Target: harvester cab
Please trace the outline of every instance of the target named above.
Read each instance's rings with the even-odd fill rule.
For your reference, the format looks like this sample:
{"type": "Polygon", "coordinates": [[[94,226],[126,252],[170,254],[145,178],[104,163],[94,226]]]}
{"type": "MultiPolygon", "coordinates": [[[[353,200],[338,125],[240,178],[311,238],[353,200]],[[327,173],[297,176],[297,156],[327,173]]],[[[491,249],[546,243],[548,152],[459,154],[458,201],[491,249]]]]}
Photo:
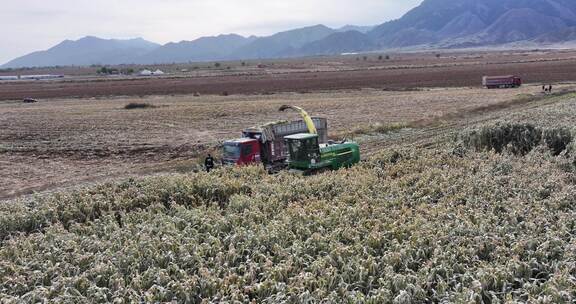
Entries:
{"type": "Polygon", "coordinates": [[[249,138],[239,138],[241,139],[229,140],[223,143],[223,156],[222,161],[224,165],[250,165],[257,164],[261,162],[261,157],[260,144],[257,139],[249,138]]]}
{"type": "Polygon", "coordinates": [[[301,134],[297,134],[285,137],[289,152],[289,161],[293,166],[300,167],[308,167],[312,165],[316,164],[320,162],[320,146],[318,142],[318,135],[312,134],[303,133],[301,134]]]}
{"type": "Polygon", "coordinates": [[[285,137],[289,152],[288,165],[290,170],[306,175],[325,170],[336,170],[345,167],[350,167],[360,161],[360,153],[359,146],[356,142],[345,141],[341,143],[318,144],[318,135],[306,133],[301,134],[297,134],[285,137]]]}
{"type": "Polygon", "coordinates": [[[360,161],[360,151],[357,143],[345,141],[341,143],[337,143],[319,144],[319,136],[312,120],[306,111],[299,107],[287,105],[280,107],[280,111],[291,109],[299,112],[303,119],[307,123],[309,133],[304,133],[291,135],[284,138],[288,149],[289,156],[287,162],[290,170],[299,172],[305,175],[325,170],[336,170],[343,167],[350,167],[360,161]]]}

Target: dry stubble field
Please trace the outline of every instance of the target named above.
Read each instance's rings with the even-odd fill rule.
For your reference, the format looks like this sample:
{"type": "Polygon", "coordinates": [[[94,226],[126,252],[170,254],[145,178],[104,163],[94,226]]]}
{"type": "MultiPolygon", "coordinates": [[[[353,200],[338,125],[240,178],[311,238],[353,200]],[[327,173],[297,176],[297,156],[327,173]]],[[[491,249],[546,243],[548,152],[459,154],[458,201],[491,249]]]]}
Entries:
{"type": "MultiPolygon", "coordinates": [[[[440,122],[444,119],[452,120],[480,110],[488,111],[493,107],[504,107],[540,94],[538,86],[526,86],[518,90],[489,90],[464,88],[427,89],[411,91],[387,91],[368,89],[349,91],[316,92],[307,94],[287,93],[271,95],[194,96],[156,96],[137,98],[52,99],[33,104],[6,101],[0,103],[0,200],[38,191],[49,190],[112,178],[168,172],[191,170],[197,158],[215,147],[225,139],[237,137],[243,128],[281,119],[298,119],[294,113],[280,113],[276,110],[283,104],[301,105],[312,114],[329,118],[330,133],[337,137],[350,136],[350,131],[367,129],[376,124],[388,125],[395,124],[418,127],[440,122]],[[124,106],[131,102],[146,102],[155,108],[126,110],[124,106]]],[[[364,149],[369,152],[383,143],[366,141],[364,149]]]]}

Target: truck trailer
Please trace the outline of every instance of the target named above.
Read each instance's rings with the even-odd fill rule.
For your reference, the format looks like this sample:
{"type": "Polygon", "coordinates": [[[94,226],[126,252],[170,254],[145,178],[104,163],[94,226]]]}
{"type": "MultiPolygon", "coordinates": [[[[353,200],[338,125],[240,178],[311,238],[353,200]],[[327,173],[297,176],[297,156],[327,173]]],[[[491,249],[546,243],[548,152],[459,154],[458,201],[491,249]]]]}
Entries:
{"type": "MultiPolygon", "coordinates": [[[[245,129],[242,133],[242,138],[226,141],[223,145],[223,155],[222,159],[223,165],[251,165],[262,163],[268,172],[277,172],[287,168],[287,161],[289,154],[285,139],[288,136],[308,132],[309,128],[304,120],[296,121],[284,121],[272,123],[257,127],[245,129]]],[[[318,135],[318,143],[323,144],[328,143],[328,127],[326,118],[314,117],[312,119],[318,135]]]]}
{"type": "Polygon", "coordinates": [[[482,83],[484,87],[489,89],[504,88],[519,88],[522,84],[522,80],[519,76],[508,75],[506,76],[483,76],[482,83]]]}

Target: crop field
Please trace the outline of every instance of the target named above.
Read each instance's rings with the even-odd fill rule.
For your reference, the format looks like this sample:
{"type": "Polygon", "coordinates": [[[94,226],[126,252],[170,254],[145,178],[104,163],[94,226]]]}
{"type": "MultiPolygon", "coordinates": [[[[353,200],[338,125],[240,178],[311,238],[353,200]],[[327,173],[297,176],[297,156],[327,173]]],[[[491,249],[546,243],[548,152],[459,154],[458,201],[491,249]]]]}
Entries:
{"type": "MultiPolygon", "coordinates": [[[[282,119],[300,119],[296,114],[277,112],[282,104],[293,104],[302,106],[312,114],[328,117],[330,133],[334,138],[353,137],[372,132],[373,127],[395,125],[406,126],[439,123],[445,118],[451,119],[485,108],[504,106],[541,94],[539,86],[527,86],[521,89],[497,91],[465,88],[431,89],[408,91],[385,91],[372,89],[322,92],[306,94],[291,93],[268,95],[196,96],[155,96],[140,98],[53,99],[33,104],[23,104],[19,102],[0,102],[0,181],[0,200],[24,194],[106,179],[159,172],[190,171],[198,156],[202,156],[226,139],[238,137],[244,128],[282,119]],[[127,110],[123,107],[132,102],[150,104],[151,108],[127,110]]],[[[375,143],[367,142],[365,149],[376,151],[383,141],[375,143]]],[[[571,88],[567,85],[557,88],[571,88]]]]}
{"type": "Polygon", "coordinates": [[[532,303],[570,303],[576,300],[575,184],[576,170],[572,128],[576,111],[576,95],[568,93],[531,100],[467,119],[467,128],[446,124],[450,139],[440,136],[433,148],[389,144],[354,168],[305,178],[287,173],[269,175],[259,168],[223,169],[210,173],[193,173],[126,179],[50,195],[0,204],[0,270],[0,296],[4,302],[34,302],[44,299],[62,303],[95,302],[167,302],[312,303],[329,302],[366,303],[424,303],[428,302],[475,303],[527,302],[532,303]],[[561,141],[562,151],[553,150],[561,141]]]}
{"type": "MultiPolygon", "coordinates": [[[[538,65],[548,56],[554,57],[547,65],[559,78],[553,94],[543,94],[539,83],[528,84],[519,89],[491,90],[456,85],[385,88],[351,87],[278,90],[257,86],[267,94],[187,94],[177,95],[157,93],[122,96],[71,94],[63,82],[37,82],[57,94],[33,104],[0,97],[0,303],[521,303],[576,303],[576,84],[555,65],[571,61],[572,52],[530,53],[514,54],[513,60],[538,65]],[[351,168],[304,177],[288,172],[270,175],[260,167],[222,167],[208,174],[198,170],[200,161],[208,152],[217,154],[223,140],[238,137],[242,129],[266,122],[300,118],[294,113],[277,112],[282,104],[300,105],[313,115],[328,117],[330,137],[355,139],[361,146],[363,162],[351,168]]],[[[461,63],[478,67],[494,54],[459,55],[461,63]]],[[[277,62],[275,69],[288,69],[287,75],[297,75],[295,62],[277,62]]],[[[374,64],[348,58],[347,68],[364,64],[364,73],[374,64]]],[[[327,70],[334,68],[331,57],[315,63],[327,70]]],[[[106,81],[85,81],[87,93],[106,81]]],[[[406,55],[405,61],[416,65],[423,55],[406,55]]],[[[26,82],[0,86],[0,96],[17,86],[26,82]]],[[[533,79],[549,77],[545,69],[533,79]]],[[[442,61],[457,55],[443,54],[442,61]]]]}

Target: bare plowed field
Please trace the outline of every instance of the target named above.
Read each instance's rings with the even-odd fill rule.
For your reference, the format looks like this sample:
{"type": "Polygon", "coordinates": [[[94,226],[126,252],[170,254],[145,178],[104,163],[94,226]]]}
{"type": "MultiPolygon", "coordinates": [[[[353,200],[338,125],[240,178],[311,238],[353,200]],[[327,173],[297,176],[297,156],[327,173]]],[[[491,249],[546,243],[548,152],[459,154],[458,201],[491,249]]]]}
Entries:
{"type": "Polygon", "coordinates": [[[217,95],[232,94],[267,94],[281,92],[302,92],[364,88],[393,89],[432,87],[480,87],[482,75],[500,75],[514,74],[522,76],[525,82],[534,83],[550,83],[576,80],[576,58],[568,57],[550,59],[528,58],[524,60],[506,61],[497,64],[489,61],[463,62],[456,60],[449,62],[443,61],[439,63],[427,62],[415,63],[408,65],[391,65],[360,67],[349,66],[342,70],[324,71],[319,72],[311,71],[301,72],[272,70],[268,73],[202,76],[196,77],[174,77],[154,79],[146,78],[49,81],[0,83],[0,100],[18,100],[26,97],[37,98],[55,98],[113,96],[130,96],[188,94],[196,93],[217,95]]]}

